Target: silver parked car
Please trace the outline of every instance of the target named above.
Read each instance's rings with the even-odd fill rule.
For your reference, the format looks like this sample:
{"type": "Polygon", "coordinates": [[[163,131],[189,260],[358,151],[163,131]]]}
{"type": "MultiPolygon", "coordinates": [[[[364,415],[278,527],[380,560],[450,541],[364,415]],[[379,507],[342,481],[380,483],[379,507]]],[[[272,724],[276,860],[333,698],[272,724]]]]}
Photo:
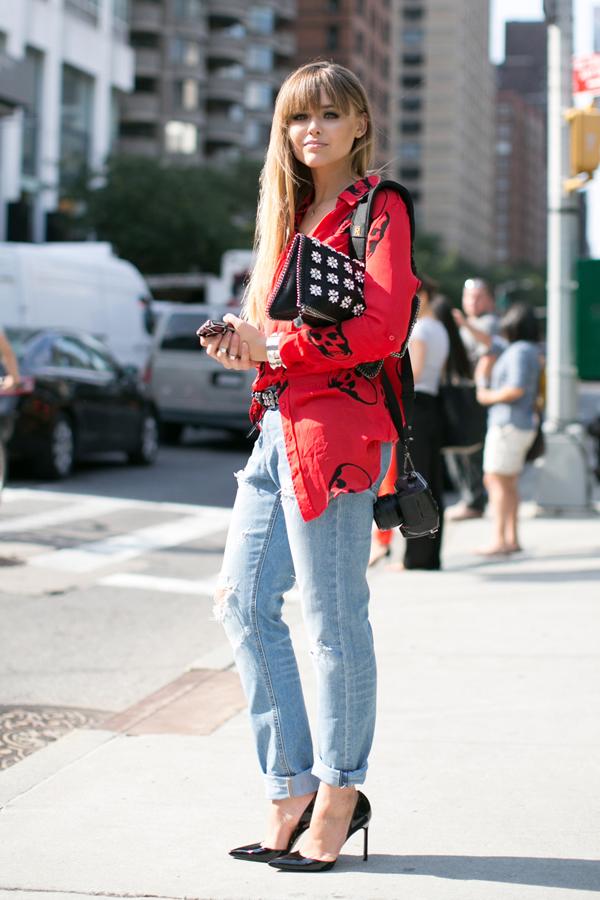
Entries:
{"type": "Polygon", "coordinates": [[[256,374],[255,368],[245,372],[228,371],[207,355],[201,347],[195,332],[200,325],[209,318],[221,318],[224,310],[213,310],[205,306],[195,307],[174,304],[171,310],[163,309],[155,333],[155,342],[150,361],[150,381],[153,395],[159,410],[163,439],[168,443],[177,443],[185,425],[224,429],[236,432],[248,432],[251,426],[248,416],[252,383],[256,374]]]}

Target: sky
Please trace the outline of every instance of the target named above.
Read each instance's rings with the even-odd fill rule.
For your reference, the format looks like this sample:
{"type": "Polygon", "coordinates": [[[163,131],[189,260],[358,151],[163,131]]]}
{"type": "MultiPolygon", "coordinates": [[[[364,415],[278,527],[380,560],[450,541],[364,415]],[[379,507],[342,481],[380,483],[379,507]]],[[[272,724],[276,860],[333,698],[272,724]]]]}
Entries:
{"type": "MultiPolygon", "coordinates": [[[[543,20],[543,0],[491,0],[492,14],[490,39],[491,45],[491,55],[494,62],[501,62],[504,57],[504,22],[512,20],[543,20]]],[[[575,55],[582,55],[593,52],[593,32],[592,23],[593,7],[600,4],[600,0],[573,0],[575,23],[575,55]]],[[[598,170],[586,193],[588,197],[588,239],[592,255],[600,259],[600,170],[598,170]]]]}

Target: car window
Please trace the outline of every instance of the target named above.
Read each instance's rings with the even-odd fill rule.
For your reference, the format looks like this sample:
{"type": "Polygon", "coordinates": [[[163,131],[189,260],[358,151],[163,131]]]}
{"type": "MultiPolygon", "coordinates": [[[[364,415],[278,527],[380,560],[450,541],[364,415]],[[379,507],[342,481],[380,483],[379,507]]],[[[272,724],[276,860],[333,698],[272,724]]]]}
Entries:
{"type": "Polygon", "coordinates": [[[202,323],[202,321],[197,314],[187,314],[183,313],[170,316],[166,324],[162,339],[160,345],[161,349],[168,350],[198,351],[200,347],[199,340],[195,332],[202,323]]]}
{"type": "Polygon", "coordinates": [[[55,339],[52,345],[50,356],[50,365],[60,367],[86,369],[94,369],[91,356],[89,352],[85,346],[75,338],[68,336],[60,336],[55,339]]]}
{"type": "Polygon", "coordinates": [[[118,374],[118,366],[110,355],[100,343],[95,340],[86,338],[83,342],[85,349],[90,356],[93,366],[97,371],[108,372],[112,375],[118,374]]]}

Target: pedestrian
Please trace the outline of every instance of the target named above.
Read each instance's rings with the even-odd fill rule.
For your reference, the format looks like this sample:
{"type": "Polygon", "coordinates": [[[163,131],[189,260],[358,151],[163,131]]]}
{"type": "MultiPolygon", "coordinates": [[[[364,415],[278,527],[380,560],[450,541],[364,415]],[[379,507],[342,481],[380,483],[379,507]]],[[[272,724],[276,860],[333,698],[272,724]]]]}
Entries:
{"type": "Polygon", "coordinates": [[[0,329],[0,362],[5,370],[5,374],[2,380],[2,387],[6,390],[15,386],[19,383],[20,378],[18,362],[9,340],[4,331],[0,329]]]}
{"type": "MultiPolygon", "coordinates": [[[[416,470],[426,479],[439,510],[439,528],[435,536],[410,539],[406,542],[403,563],[392,563],[389,568],[398,571],[405,569],[420,569],[437,570],[441,568],[441,548],[443,525],[443,466],[441,452],[442,435],[439,408],[439,384],[448,361],[450,340],[447,329],[434,313],[434,291],[438,286],[430,279],[422,275],[421,286],[418,293],[420,305],[418,318],[412,331],[409,343],[409,350],[415,385],[415,389],[410,454],[416,470]]],[[[394,532],[374,529],[370,561],[371,566],[379,559],[390,555],[391,540],[394,532]]],[[[380,491],[387,494],[392,490],[399,464],[394,452],[394,458],[380,491]]]]}
{"type": "Polygon", "coordinates": [[[367,798],[355,788],[365,780],[375,721],[376,670],[368,607],[369,592],[366,577],[374,502],[397,436],[379,380],[360,375],[355,366],[400,352],[408,333],[412,298],[419,284],[411,268],[409,213],[397,192],[385,189],[377,195],[367,241],[364,313],[338,326],[316,328],[297,322],[272,321],[265,306],[297,231],[350,255],[350,222],[357,203],[380,179],[367,173],[373,150],[373,128],[368,99],[358,78],[344,66],[316,61],[290,74],[279,90],[261,183],[256,236],[256,262],[245,297],[242,318],[227,314],[235,334],[201,340],[207,351],[227,369],[246,369],[258,364],[250,416],[261,430],[246,468],[238,476],[238,487],[215,603],[215,616],[222,621],[232,646],[245,693],[269,806],[264,841],[230,851],[237,859],[270,862],[275,868],[314,871],[332,868],[348,835],[368,826],[371,812],[367,798]],[[314,752],[298,669],[287,626],[282,618],[283,594],[297,583],[317,678],[318,700],[314,752]],[[306,830],[301,851],[291,852],[298,835],[306,830]]]}
{"type": "MultiPolygon", "coordinates": [[[[495,311],[495,300],[491,289],[487,283],[479,278],[469,278],[464,284],[462,296],[462,311],[457,309],[453,312],[469,357],[474,368],[481,357],[489,350],[492,337],[499,332],[499,318],[495,311]]],[[[483,479],[483,447],[467,452],[450,452],[446,454],[446,461],[449,473],[460,493],[460,503],[448,508],[446,514],[447,520],[458,521],[483,517],[487,499],[483,479]]]]}
{"type": "Polygon", "coordinates": [[[508,310],[501,323],[501,334],[508,344],[491,368],[491,378],[487,378],[488,362],[484,356],[476,368],[477,397],[480,403],[489,407],[487,432],[485,441],[483,466],[485,483],[489,493],[494,529],[491,544],[480,549],[478,553],[487,556],[505,555],[521,550],[518,534],[518,520],[519,500],[518,484],[527,453],[533,442],[537,430],[536,409],[540,371],[539,329],[534,310],[527,304],[517,303],[508,310]]]}

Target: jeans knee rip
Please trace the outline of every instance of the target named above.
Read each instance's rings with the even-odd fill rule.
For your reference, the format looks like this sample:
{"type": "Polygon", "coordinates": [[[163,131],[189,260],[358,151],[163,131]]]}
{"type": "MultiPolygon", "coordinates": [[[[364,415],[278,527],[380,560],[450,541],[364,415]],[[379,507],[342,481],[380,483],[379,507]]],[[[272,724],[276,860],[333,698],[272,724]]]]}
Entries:
{"type": "Polygon", "coordinates": [[[333,647],[321,641],[317,641],[314,646],[310,650],[310,654],[317,660],[330,660],[336,651],[333,647]]]}
{"type": "Polygon", "coordinates": [[[280,494],[282,498],[295,499],[295,494],[292,482],[288,484],[283,484],[280,490],[280,494]]]}
{"type": "Polygon", "coordinates": [[[228,578],[222,578],[214,594],[213,620],[226,625],[226,630],[234,650],[240,647],[252,633],[251,627],[243,622],[239,614],[233,614],[238,607],[237,585],[228,578]]]}

